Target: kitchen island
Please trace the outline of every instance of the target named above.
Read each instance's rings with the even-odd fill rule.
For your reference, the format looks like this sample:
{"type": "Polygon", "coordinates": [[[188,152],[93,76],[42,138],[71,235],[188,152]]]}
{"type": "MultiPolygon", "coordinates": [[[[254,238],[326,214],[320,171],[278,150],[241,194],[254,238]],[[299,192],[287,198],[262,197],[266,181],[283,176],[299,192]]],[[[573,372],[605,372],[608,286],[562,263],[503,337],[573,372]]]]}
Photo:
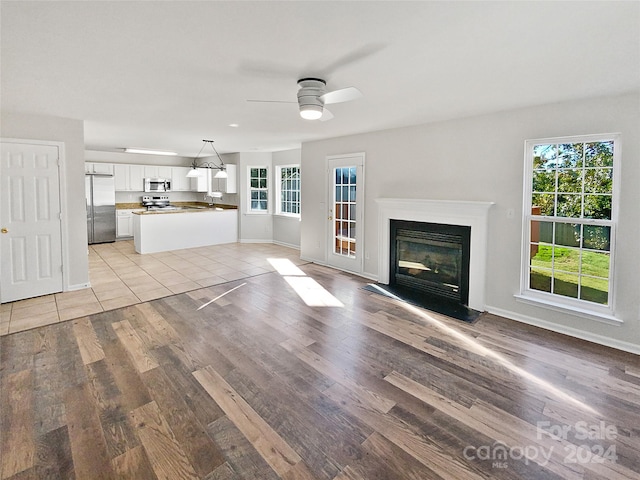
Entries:
{"type": "Polygon", "coordinates": [[[153,253],[190,248],[237,242],[238,236],[237,230],[238,220],[238,214],[237,207],[227,206],[223,207],[184,209],[168,211],[151,211],[133,212],[133,230],[135,251],[140,254],[153,253]]]}

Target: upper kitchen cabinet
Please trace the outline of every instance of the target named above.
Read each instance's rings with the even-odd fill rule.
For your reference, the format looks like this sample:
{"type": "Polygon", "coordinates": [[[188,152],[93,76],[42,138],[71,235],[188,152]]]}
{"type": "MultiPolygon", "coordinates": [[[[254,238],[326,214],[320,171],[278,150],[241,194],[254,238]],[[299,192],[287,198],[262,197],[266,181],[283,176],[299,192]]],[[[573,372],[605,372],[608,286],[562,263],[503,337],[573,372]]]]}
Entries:
{"type": "Polygon", "coordinates": [[[103,163],[85,162],[85,173],[90,174],[109,174],[114,175],[114,165],[109,163],[103,163]]]}
{"type": "Polygon", "coordinates": [[[191,182],[191,190],[198,192],[209,192],[211,189],[211,170],[206,168],[198,168],[199,176],[190,178],[191,182]]]}
{"type": "Polygon", "coordinates": [[[144,168],[144,178],[153,178],[172,179],[172,167],[168,166],[153,166],[146,165],[144,168]]]}
{"type": "Polygon", "coordinates": [[[225,193],[232,194],[237,193],[237,165],[233,164],[225,164],[226,167],[227,177],[225,181],[225,193]]]}
{"type": "Polygon", "coordinates": [[[188,172],[191,170],[191,167],[171,167],[171,176],[169,177],[171,180],[171,191],[192,191],[191,178],[187,177],[188,172]]]}
{"type": "Polygon", "coordinates": [[[114,164],[115,190],[118,191],[131,191],[142,192],[144,189],[143,181],[144,175],[144,169],[147,168],[140,165],[114,164]]]}

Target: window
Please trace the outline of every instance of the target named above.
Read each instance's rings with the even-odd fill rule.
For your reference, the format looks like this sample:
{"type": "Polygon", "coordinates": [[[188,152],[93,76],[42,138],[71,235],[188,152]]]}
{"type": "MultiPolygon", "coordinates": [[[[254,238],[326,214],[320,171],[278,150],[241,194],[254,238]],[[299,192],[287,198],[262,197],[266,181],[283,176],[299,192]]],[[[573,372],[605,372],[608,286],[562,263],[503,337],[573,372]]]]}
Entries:
{"type": "Polygon", "coordinates": [[[281,215],[295,216],[300,217],[300,167],[296,165],[293,166],[281,166],[277,167],[277,177],[279,180],[276,186],[277,191],[276,193],[279,200],[277,207],[277,213],[281,215]]]}
{"type": "Polygon", "coordinates": [[[523,262],[522,296],[599,314],[611,314],[613,293],[613,256],[617,210],[615,187],[619,158],[619,136],[607,135],[526,141],[523,262]]]}
{"type": "Polygon", "coordinates": [[[268,189],[268,167],[249,167],[249,212],[256,213],[268,213],[269,204],[268,199],[269,190],[268,189]]]}

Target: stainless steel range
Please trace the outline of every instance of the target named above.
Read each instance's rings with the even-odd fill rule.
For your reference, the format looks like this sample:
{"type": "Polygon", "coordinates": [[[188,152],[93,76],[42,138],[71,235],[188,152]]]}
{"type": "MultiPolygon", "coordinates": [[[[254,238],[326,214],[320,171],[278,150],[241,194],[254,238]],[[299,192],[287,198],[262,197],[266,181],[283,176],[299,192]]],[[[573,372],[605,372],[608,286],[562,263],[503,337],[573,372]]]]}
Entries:
{"type": "Polygon", "coordinates": [[[176,210],[180,208],[169,203],[169,197],[165,195],[151,196],[146,195],[142,197],[142,205],[147,208],[147,211],[156,211],[161,210],[163,211],[176,210]]]}

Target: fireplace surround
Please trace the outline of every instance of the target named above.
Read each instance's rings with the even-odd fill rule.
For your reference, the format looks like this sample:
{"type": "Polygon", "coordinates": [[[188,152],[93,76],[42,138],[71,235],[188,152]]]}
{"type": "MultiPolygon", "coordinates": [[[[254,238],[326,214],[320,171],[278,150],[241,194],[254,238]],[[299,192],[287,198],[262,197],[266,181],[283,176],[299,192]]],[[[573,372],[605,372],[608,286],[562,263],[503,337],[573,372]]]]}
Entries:
{"type": "Polygon", "coordinates": [[[380,198],[376,200],[378,208],[378,282],[386,285],[390,284],[391,240],[391,220],[398,220],[470,227],[469,254],[468,299],[467,306],[472,309],[484,312],[485,306],[485,290],[488,226],[488,214],[493,202],[441,200],[380,198]]]}

